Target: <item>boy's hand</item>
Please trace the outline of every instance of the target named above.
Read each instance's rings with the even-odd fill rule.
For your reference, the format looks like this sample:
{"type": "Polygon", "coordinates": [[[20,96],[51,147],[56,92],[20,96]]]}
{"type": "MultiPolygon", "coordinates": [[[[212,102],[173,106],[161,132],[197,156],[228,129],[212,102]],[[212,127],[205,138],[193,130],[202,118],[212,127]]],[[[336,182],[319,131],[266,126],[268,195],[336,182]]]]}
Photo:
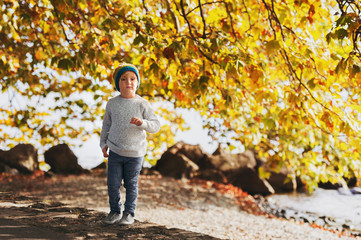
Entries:
{"type": "Polygon", "coordinates": [[[133,117],[130,122],[132,124],[136,124],[134,125],[138,126],[142,125],[143,121],[140,119],[136,117],[133,117]]]}
{"type": "Polygon", "coordinates": [[[108,152],[107,154],[108,146],[106,146],[102,149],[103,155],[105,158],[109,157],[109,156],[108,152]]]}

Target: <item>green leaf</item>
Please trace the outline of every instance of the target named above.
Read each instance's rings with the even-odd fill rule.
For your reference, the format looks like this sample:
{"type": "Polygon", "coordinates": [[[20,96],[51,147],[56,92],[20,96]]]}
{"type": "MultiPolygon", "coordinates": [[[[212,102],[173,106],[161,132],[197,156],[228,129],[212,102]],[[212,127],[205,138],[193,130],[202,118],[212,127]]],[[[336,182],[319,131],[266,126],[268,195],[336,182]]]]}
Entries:
{"type": "Polygon", "coordinates": [[[314,78],[310,79],[307,83],[307,84],[310,89],[314,89],[316,85],[314,81],[316,79],[314,78]]]}
{"type": "Polygon", "coordinates": [[[61,59],[58,63],[58,67],[65,70],[70,70],[72,68],[73,64],[73,62],[69,59],[61,59]]]}
{"type": "Polygon", "coordinates": [[[348,31],[344,29],[339,29],[335,31],[335,34],[339,40],[341,40],[348,36],[348,31]]]}
{"type": "Polygon", "coordinates": [[[273,40],[266,43],[266,50],[268,54],[272,54],[277,51],[280,47],[280,45],[279,41],[275,40],[273,40]]]}
{"type": "Polygon", "coordinates": [[[337,65],[335,70],[337,74],[343,73],[345,71],[346,67],[346,62],[344,58],[342,58],[337,65]]]}
{"type": "Polygon", "coordinates": [[[141,43],[146,44],[147,44],[147,39],[142,35],[140,34],[134,39],[133,44],[138,45],[141,43]]]}
{"type": "Polygon", "coordinates": [[[343,26],[347,25],[351,23],[352,19],[350,15],[341,15],[339,19],[336,20],[336,26],[343,26]]]}

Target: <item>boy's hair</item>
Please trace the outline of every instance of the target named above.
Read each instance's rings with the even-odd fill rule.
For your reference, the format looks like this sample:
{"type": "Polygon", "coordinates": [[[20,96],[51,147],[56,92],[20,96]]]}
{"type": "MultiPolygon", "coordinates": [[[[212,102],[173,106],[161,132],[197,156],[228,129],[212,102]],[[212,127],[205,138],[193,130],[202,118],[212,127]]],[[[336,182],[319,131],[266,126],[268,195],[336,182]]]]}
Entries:
{"type": "Polygon", "coordinates": [[[137,89],[138,89],[140,84],[140,80],[139,73],[137,69],[134,65],[128,63],[124,63],[122,64],[116,68],[113,74],[114,83],[117,90],[120,91],[119,86],[119,80],[122,74],[123,74],[127,71],[131,71],[135,73],[137,77],[138,83],[137,89]]]}

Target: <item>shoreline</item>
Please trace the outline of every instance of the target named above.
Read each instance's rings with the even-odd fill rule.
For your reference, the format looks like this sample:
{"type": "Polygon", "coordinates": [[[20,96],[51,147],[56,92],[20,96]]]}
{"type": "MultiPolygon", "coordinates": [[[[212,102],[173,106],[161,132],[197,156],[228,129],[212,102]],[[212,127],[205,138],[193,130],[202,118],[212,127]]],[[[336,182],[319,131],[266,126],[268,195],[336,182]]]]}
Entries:
{"type": "Polygon", "coordinates": [[[269,199],[264,198],[259,200],[260,204],[264,210],[266,212],[277,217],[290,221],[294,221],[303,224],[307,224],[312,227],[317,228],[336,233],[342,233],[342,234],[354,237],[361,237],[361,229],[354,228],[353,224],[346,219],[339,219],[322,214],[316,213],[309,211],[304,211],[299,209],[295,209],[290,207],[281,207],[276,203],[270,203],[269,199]]]}

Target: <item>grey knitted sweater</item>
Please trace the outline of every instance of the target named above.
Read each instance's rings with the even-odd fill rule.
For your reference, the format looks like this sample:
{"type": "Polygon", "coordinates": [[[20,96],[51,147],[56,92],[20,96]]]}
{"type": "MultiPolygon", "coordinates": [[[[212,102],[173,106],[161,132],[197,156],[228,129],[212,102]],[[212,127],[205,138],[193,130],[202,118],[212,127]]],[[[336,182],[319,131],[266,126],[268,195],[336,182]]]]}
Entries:
{"type": "Polygon", "coordinates": [[[141,157],[145,155],[147,149],[146,132],[155,133],[159,131],[160,127],[160,123],[149,102],[138,95],[133,98],[123,98],[119,95],[109,100],[106,106],[100,138],[100,146],[102,150],[106,145],[113,152],[126,157],[141,157]],[[132,117],[137,117],[143,120],[142,126],[138,126],[129,123],[132,117]]]}

